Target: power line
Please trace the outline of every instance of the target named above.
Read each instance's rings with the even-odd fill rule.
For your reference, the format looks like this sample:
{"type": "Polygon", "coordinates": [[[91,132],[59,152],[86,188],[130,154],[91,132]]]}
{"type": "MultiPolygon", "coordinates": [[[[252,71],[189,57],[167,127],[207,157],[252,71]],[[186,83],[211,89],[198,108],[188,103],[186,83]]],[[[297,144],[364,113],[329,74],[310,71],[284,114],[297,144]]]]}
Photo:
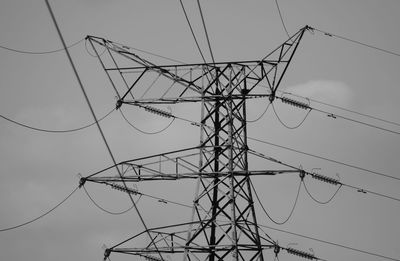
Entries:
{"type": "Polygon", "coordinates": [[[268,110],[268,109],[271,104],[270,100],[266,108],[261,115],[256,118],[257,119],[251,120],[246,120],[247,123],[252,123],[256,122],[262,118],[268,110]]]}
{"type": "Polygon", "coordinates": [[[248,137],[249,140],[251,140],[269,145],[287,150],[301,154],[316,158],[334,163],[348,167],[366,172],[376,175],[396,180],[400,181],[400,178],[386,174],[376,171],[371,170],[361,167],[335,160],[320,156],[315,155],[307,152],[302,151],[276,144],[256,138],[248,137]]]}
{"type": "Polygon", "coordinates": [[[251,180],[250,179],[250,184],[255,194],[257,200],[261,206],[261,207],[263,211],[272,222],[278,225],[282,225],[288,222],[292,215],[294,211],[297,204],[301,188],[301,182],[299,182],[299,184],[296,197],[292,208],[288,216],[285,220],[281,221],[277,221],[275,220],[269,215],[261,201],[255,188],[251,180]]]}
{"type": "Polygon", "coordinates": [[[31,220],[18,225],[17,225],[3,229],[0,229],[0,232],[2,232],[16,229],[34,222],[46,216],[52,212],[60,206],[65,202],[77,191],[79,187],[76,187],[70,194],[59,203],[52,208],[48,211],[35,218],[31,220]]]}
{"type": "Polygon", "coordinates": [[[372,194],[376,196],[382,197],[393,200],[400,202],[400,199],[390,196],[375,192],[369,190],[354,186],[342,183],[340,184],[342,185],[351,188],[358,190],[356,191],[362,193],[372,194]]]}
{"type": "Polygon", "coordinates": [[[337,194],[342,186],[344,184],[340,184],[336,191],[334,193],[328,200],[324,201],[319,200],[312,195],[309,191],[304,181],[305,180],[300,181],[302,182],[307,193],[311,199],[319,204],[323,204],[322,205],[330,203],[337,194]]]}
{"type": "Polygon", "coordinates": [[[133,207],[133,205],[128,208],[128,209],[118,212],[116,212],[110,211],[99,205],[93,198],[89,193],[86,188],[85,186],[82,186],[85,192],[85,193],[92,203],[98,208],[104,212],[105,212],[112,215],[121,215],[126,213],[130,211],[133,207]]]}
{"type": "MultiPolygon", "coordinates": [[[[143,197],[147,197],[156,200],[161,203],[168,204],[168,203],[188,208],[192,209],[192,206],[182,203],[155,196],[148,194],[142,193],[144,192],[135,191],[135,194],[139,195],[139,196],[138,200],[134,203],[138,204],[139,200],[143,197]]],[[[105,212],[112,215],[120,215],[125,213],[129,211],[133,208],[133,205],[129,208],[123,211],[119,212],[113,212],[108,210],[103,207],[93,199],[94,198],[90,195],[85,186],[81,186],[83,187],[86,194],[92,203],[98,208],[104,212],[105,212]]],[[[109,185],[111,184],[107,184],[105,185],[109,185]]]]}
{"type": "MultiPolygon", "coordinates": [[[[307,172],[300,169],[297,169],[305,174],[302,175],[309,175],[316,179],[320,180],[320,181],[328,183],[339,186],[331,198],[324,202],[316,199],[309,191],[303,179],[303,184],[309,196],[315,201],[320,204],[327,204],[334,198],[341,188],[342,186],[354,189],[358,192],[366,194],[370,194],[388,199],[389,199],[400,202],[400,199],[398,198],[375,192],[355,186],[344,183],[336,179],[334,179],[319,174],[307,172]]],[[[291,165],[285,164],[289,167],[291,165]]]]}
{"type": "Polygon", "coordinates": [[[332,118],[338,118],[356,123],[373,128],[383,131],[389,132],[391,133],[400,135],[400,132],[385,128],[372,124],[357,120],[351,118],[336,114],[324,111],[324,110],[314,108],[310,107],[312,109],[319,112],[327,115],[332,118]]]}
{"type": "Polygon", "coordinates": [[[206,61],[195,35],[189,19],[185,8],[183,4],[182,0],[179,0],[183,11],[188,25],[190,29],[192,35],[195,41],[195,43],[200,54],[204,62],[206,63],[206,61]]]}
{"type": "Polygon", "coordinates": [[[169,203],[180,206],[192,209],[194,207],[183,203],[178,203],[180,202],[173,201],[163,198],[154,196],[140,192],[137,193],[141,195],[142,195],[142,196],[154,199],[166,204],[169,203]]]}
{"type": "Polygon", "coordinates": [[[285,32],[286,32],[286,34],[290,39],[290,34],[289,34],[283,18],[283,15],[282,15],[278,1],[279,0],[275,0],[275,2],[279,15],[281,22],[285,32]]]}
{"type": "Polygon", "coordinates": [[[292,93],[288,92],[284,92],[278,91],[276,92],[286,93],[300,98],[304,98],[309,100],[310,101],[318,103],[324,105],[334,108],[338,109],[365,117],[380,121],[398,126],[400,126],[400,123],[381,118],[371,115],[363,113],[353,110],[348,109],[340,106],[328,103],[318,100],[292,93]]]}
{"type": "MultiPolygon", "coordinates": [[[[400,135],[400,132],[386,128],[382,127],[372,124],[358,120],[347,117],[322,110],[322,109],[315,108],[310,106],[307,106],[307,109],[312,110],[325,114],[330,117],[334,119],[338,118],[355,123],[356,123],[369,127],[377,129],[382,131],[389,132],[391,133],[400,135]]],[[[290,126],[287,126],[281,121],[276,113],[275,113],[277,117],[284,126],[288,128],[290,126]]],[[[281,97],[276,96],[276,98],[281,99],[283,102],[284,98],[282,97],[281,97]]],[[[301,121],[301,123],[300,126],[302,123],[301,121]]]]}
{"type": "Polygon", "coordinates": [[[308,111],[304,117],[298,124],[294,126],[290,126],[288,125],[284,122],[282,120],[279,116],[277,112],[273,103],[271,103],[272,105],[273,110],[275,115],[280,123],[285,127],[288,129],[296,129],[298,128],[304,123],[311,111],[311,107],[309,110],[308,108],[308,111]]]}
{"type": "MultiPolygon", "coordinates": [[[[287,163],[282,162],[270,157],[264,155],[264,154],[257,152],[253,150],[248,150],[254,155],[256,155],[262,158],[296,170],[300,173],[300,177],[304,181],[305,174],[306,175],[308,175],[323,182],[329,183],[335,185],[339,185],[339,188],[337,190],[329,200],[325,203],[318,200],[309,193],[309,196],[314,199],[315,199],[315,201],[322,204],[326,204],[328,203],[335,197],[339,190],[342,186],[351,188],[357,190],[357,192],[368,194],[367,193],[373,194],[373,195],[382,197],[400,202],[400,199],[398,198],[375,192],[355,186],[344,183],[336,179],[335,179],[311,172],[308,172],[302,169],[301,167],[299,168],[287,163]]],[[[303,183],[307,192],[309,192],[304,182],[303,183]]]]}
{"type": "MultiPolygon", "coordinates": [[[[67,133],[79,131],[87,128],[92,126],[96,124],[96,122],[91,123],[83,126],[71,129],[58,130],[50,129],[45,129],[32,126],[28,125],[24,123],[18,122],[9,118],[5,116],[0,114],[0,117],[14,124],[18,125],[22,127],[36,131],[50,133],[67,133]]],[[[113,108],[112,110],[98,120],[98,122],[100,122],[111,114],[114,110],[113,108]]]]}
{"type": "Polygon", "coordinates": [[[153,135],[161,133],[166,130],[171,126],[175,119],[175,116],[168,124],[168,125],[160,130],[152,132],[150,132],[144,131],[140,129],[131,123],[126,117],[122,111],[121,107],[120,110],[120,112],[123,118],[131,127],[140,132],[147,135],[153,135]]]}
{"type": "Polygon", "coordinates": [[[23,54],[39,55],[48,54],[59,52],[64,50],[65,49],[69,49],[77,45],[86,39],[84,39],[84,38],[64,48],[62,48],[54,50],[38,52],[36,51],[31,51],[16,49],[0,45],[0,48],[10,51],[23,54]]]}
{"type": "Polygon", "coordinates": [[[201,18],[202,22],[206,37],[210,53],[213,63],[215,64],[215,61],[211,46],[209,37],[207,29],[204,18],[202,10],[200,3],[200,2],[201,1],[197,0],[197,2],[201,18]]]}
{"type": "MultiPolygon", "coordinates": [[[[72,59],[67,48],[61,32],[59,28],[51,7],[48,0],[45,0],[47,7],[56,29],[60,39],[63,45],[70,64],[72,68],[81,90],[92,115],[95,121],[104,143],[106,146],[109,154],[121,179],[123,180],[123,184],[126,189],[127,186],[124,180],[121,172],[117,166],[117,164],[110,147],[101,128],[100,124],[99,124],[91,104],[87,94],[76,69],[72,59]]],[[[131,195],[127,193],[136,211],[138,216],[148,235],[153,245],[157,250],[157,246],[155,243],[153,238],[150,234],[148,230],[147,226],[134,201],[131,195]]],[[[161,258],[162,258],[161,254],[159,253],[161,258]]]]}
{"type": "Polygon", "coordinates": [[[364,43],[360,41],[355,40],[342,36],[330,33],[327,32],[316,28],[311,27],[310,29],[317,31],[324,34],[325,35],[330,37],[334,37],[347,41],[360,45],[373,49],[389,54],[394,55],[400,57],[400,53],[398,53],[384,49],[379,47],[364,43]]]}
{"type": "Polygon", "coordinates": [[[320,239],[313,237],[308,236],[297,233],[291,232],[286,230],[275,228],[268,226],[259,224],[259,226],[270,229],[276,231],[296,236],[304,238],[322,243],[334,246],[343,248],[357,252],[377,257],[389,260],[396,261],[400,261],[400,259],[398,259],[390,257],[375,253],[355,248],[325,240],[320,239]]]}

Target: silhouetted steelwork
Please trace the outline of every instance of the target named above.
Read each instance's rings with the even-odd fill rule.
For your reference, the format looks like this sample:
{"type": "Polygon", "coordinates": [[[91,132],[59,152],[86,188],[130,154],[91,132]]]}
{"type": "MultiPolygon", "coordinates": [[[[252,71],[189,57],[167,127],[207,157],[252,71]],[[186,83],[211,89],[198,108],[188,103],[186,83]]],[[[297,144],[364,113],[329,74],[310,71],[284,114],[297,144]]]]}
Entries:
{"type": "MultiPolygon", "coordinates": [[[[253,202],[250,178],[254,175],[272,175],[289,172],[298,172],[298,170],[251,170],[248,161],[250,155],[257,157],[257,153],[249,149],[247,142],[246,103],[249,99],[266,98],[272,101],[291,60],[304,33],[309,28],[306,26],[261,60],[249,61],[173,65],[158,66],[132,53],[129,47],[102,38],[91,36],[87,37],[109,79],[118,98],[116,108],[127,105],[139,106],[166,117],[174,117],[172,114],[150,106],[188,102],[201,102],[201,119],[198,125],[201,129],[199,146],[160,154],[122,162],[84,178],[83,182],[87,181],[109,185],[121,182],[136,182],[158,180],[198,179],[199,188],[194,199],[192,220],[187,223],[148,229],[106,250],[106,257],[112,252],[136,255],[152,260],[163,260],[165,254],[181,256],[185,260],[223,260],[231,258],[235,260],[264,260],[263,249],[277,249],[277,244],[267,236],[260,234],[253,202]],[[151,241],[148,245],[138,246],[132,242],[147,235],[151,235],[151,241]],[[109,171],[117,166],[124,176],[108,176],[109,171]]],[[[266,158],[272,162],[280,163],[272,158],[266,158]]],[[[135,194],[135,189],[126,192],[135,194]]],[[[122,190],[123,187],[114,185],[122,190]]]]}

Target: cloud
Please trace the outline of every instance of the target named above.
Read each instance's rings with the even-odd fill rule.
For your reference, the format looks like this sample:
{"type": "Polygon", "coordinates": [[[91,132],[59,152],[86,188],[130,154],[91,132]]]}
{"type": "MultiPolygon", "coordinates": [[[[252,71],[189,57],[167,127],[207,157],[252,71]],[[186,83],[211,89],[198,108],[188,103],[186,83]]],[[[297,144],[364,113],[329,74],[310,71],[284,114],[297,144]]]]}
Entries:
{"type": "Polygon", "coordinates": [[[293,86],[290,87],[285,91],[295,94],[299,95],[324,102],[339,106],[348,107],[350,106],[353,98],[353,92],[349,86],[344,83],[339,81],[319,80],[314,80],[306,83],[293,86]]]}

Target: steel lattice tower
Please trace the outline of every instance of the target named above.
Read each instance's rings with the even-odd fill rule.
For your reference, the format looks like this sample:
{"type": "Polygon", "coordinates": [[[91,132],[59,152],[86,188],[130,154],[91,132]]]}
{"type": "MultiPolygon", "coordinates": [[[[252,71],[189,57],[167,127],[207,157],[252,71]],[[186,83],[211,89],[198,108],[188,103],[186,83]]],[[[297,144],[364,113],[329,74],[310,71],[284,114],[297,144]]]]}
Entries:
{"type": "Polygon", "coordinates": [[[150,260],[165,260],[164,254],[180,255],[184,260],[264,260],[263,250],[274,248],[277,244],[266,235],[260,235],[252,194],[251,175],[271,175],[294,170],[254,170],[250,168],[248,156],[261,156],[247,146],[246,103],[251,99],[264,98],[273,101],[277,90],[304,33],[310,27],[306,26],[261,60],[251,61],[175,65],[158,66],[136,55],[127,47],[99,37],[89,36],[87,38],[97,55],[102,66],[109,78],[118,98],[117,109],[127,105],[133,105],[167,117],[174,117],[173,114],[153,107],[162,104],[201,102],[201,120],[198,124],[201,129],[201,134],[199,146],[126,161],[81,179],[82,184],[86,181],[105,184],[132,194],[139,193],[136,189],[129,188],[126,184],[143,181],[159,180],[198,179],[198,188],[193,203],[193,219],[186,223],[148,229],[106,250],[106,257],[113,252],[142,256],[150,260]],[[163,77],[164,82],[158,86],[165,89],[150,94],[154,88],[154,81],[149,86],[147,77],[151,74],[163,77]],[[149,244],[139,247],[131,242],[140,237],[145,237],[146,233],[150,239],[149,244]],[[123,176],[118,177],[107,174],[115,167],[119,168],[123,176]],[[147,89],[143,90],[142,85],[147,85],[147,89]],[[184,227],[186,232],[181,232],[184,227]]]}

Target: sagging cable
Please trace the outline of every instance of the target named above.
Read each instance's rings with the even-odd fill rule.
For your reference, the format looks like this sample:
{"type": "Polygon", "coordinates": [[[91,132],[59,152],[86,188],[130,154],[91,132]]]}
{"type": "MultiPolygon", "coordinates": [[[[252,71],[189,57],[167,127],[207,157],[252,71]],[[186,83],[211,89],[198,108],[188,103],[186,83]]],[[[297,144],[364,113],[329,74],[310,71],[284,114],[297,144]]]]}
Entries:
{"type": "Polygon", "coordinates": [[[314,201],[320,204],[326,204],[330,203],[337,194],[343,185],[338,179],[333,178],[316,173],[315,169],[313,169],[312,172],[307,172],[303,170],[300,170],[300,174],[301,182],[302,182],[307,193],[314,201]],[[339,185],[338,187],[332,196],[326,201],[321,201],[315,198],[310,192],[307,187],[305,182],[304,181],[304,177],[306,174],[312,176],[313,178],[318,180],[335,186],[339,185]]]}

